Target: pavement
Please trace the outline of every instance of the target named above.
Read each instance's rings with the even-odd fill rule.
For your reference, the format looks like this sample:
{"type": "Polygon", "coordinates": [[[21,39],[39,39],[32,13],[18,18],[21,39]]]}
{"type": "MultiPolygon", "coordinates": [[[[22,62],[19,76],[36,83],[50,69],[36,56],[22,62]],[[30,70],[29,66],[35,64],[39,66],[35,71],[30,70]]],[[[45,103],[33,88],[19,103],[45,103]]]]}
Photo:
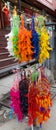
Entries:
{"type": "MultiPolygon", "coordinates": [[[[47,121],[49,122],[45,122],[42,127],[43,128],[37,128],[31,129],[28,127],[26,119],[24,119],[21,123],[19,122],[18,121],[16,118],[11,118],[13,119],[6,121],[8,122],[0,123],[0,130],[7,130],[5,129],[10,130],[56,130],[56,96],[53,100],[53,105],[51,109],[51,116],[49,120],[47,121]]],[[[2,96],[8,92],[9,92],[12,84],[13,83],[14,75],[13,74],[0,79],[0,100],[2,96]]],[[[53,91],[56,91],[56,87],[55,90],[53,91]]]]}
{"type": "Polygon", "coordinates": [[[3,96],[3,95],[9,92],[12,84],[13,83],[14,75],[12,74],[7,76],[6,76],[0,79],[0,100],[3,96]]]}
{"type": "MultiPolygon", "coordinates": [[[[18,119],[13,119],[1,125],[0,126],[0,130],[7,130],[5,129],[10,130],[30,130],[28,126],[27,125],[26,119],[25,121],[24,119],[21,123],[16,120],[18,119]]],[[[56,130],[56,99],[54,99],[52,108],[51,109],[51,116],[49,120],[47,121],[49,122],[45,122],[42,127],[43,128],[36,128],[33,130],[56,130]]],[[[32,130],[32,129],[31,128],[31,130],[32,130]]]]}

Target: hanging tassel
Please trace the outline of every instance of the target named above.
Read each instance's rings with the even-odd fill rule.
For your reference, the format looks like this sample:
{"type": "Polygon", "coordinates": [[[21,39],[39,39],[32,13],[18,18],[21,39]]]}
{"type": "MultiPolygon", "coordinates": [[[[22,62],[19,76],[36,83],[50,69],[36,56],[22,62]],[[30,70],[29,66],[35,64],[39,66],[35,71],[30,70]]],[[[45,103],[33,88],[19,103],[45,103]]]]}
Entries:
{"type": "Polygon", "coordinates": [[[43,122],[48,120],[49,117],[50,119],[50,108],[52,105],[51,97],[50,90],[50,83],[49,82],[43,73],[41,71],[41,78],[38,82],[37,86],[38,90],[38,93],[36,98],[36,102],[38,107],[37,116],[37,123],[40,124],[40,128],[42,126],[43,122]]]}
{"type": "Polygon", "coordinates": [[[28,96],[28,124],[29,126],[32,125],[37,117],[37,113],[36,113],[38,109],[38,106],[36,102],[37,93],[38,93],[37,89],[36,84],[35,84],[32,82],[29,87],[28,96]]]}
{"type": "Polygon", "coordinates": [[[21,105],[23,115],[25,115],[25,117],[28,113],[28,90],[29,84],[29,80],[25,78],[26,79],[21,80],[19,84],[20,95],[21,105]]]}
{"type": "Polygon", "coordinates": [[[39,55],[39,61],[38,59],[39,63],[43,63],[44,61],[50,57],[49,51],[53,50],[52,49],[49,45],[50,45],[49,38],[49,36],[46,29],[44,28],[46,27],[42,27],[41,30],[41,32],[39,44],[40,48],[39,55]]]}
{"type": "Polygon", "coordinates": [[[33,56],[33,58],[38,58],[39,50],[39,37],[37,32],[35,31],[34,26],[34,17],[32,17],[32,35],[31,42],[32,40],[33,49],[32,49],[34,53],[33,56]]]}
{"type": "Polygon", "coordinates": [[[10,56],[14,56],[13,48],[12,41],[12,34],[13,36],[12,32],[12,30],[9,34],[5,35],[5,38],[7,38],[7,43],[6,50],[7,48],[10,56]]]}
{"type": "Polygon", "coordinates": [[[19,75],[18,76],[18,72],[17,75],[16,75],[12,86],[10,90],[10,103],[11,101],[10,105],[13,110],[19,121],[22,121],[23,117],[21,105],[20,96],[19,83],[21,79],[19,75]]]}
{"type": "Polygon", "coordinates": [[[19,60],[18,48],[17,49],[18,39],[18,34],[20,22],[20,19],[18,15],[14,16],[12,18],[12,34],[13,34],[12,38],[13,50],[15,58],[18,58],[19,60]]]}
{"type": "Polygon", "coordinates": [[[19,121],[22,121],[23,115],[21,109],[20,94],[20,91],[19,90],[15,90],[13,87],[10,91],[11,101],[11,106],[14,111],[14,112],[18,118],[19,121]]]}
{"type": "Polygon", "coordinates": [[[34,122],[35,121],[36,121],[36,125],[37,124],[41,125],[39,126],[42,127],[43,122],[48,120],[49,117],[50,119],[50,108],[52,105],[51,97],[50,90],[50,84],[47,79],[43,74],[42,72],[41,74],[41,79],[39,79],[39,81],[34,84],[34,82],[31,83],[29,87],[28,96],[28,118],[29,116],[28,121],[28,125],[32,125],[34,122]]]}
{"type": "Polygon", "coordinates": [[[18,34],[20,22],[19,16],[17,15],[15,16],[13,16],[12,19],[12,23],[11,32],[7,35],[4,37],[8,37],[7,42],[8,40],[7,45],[7,47],[6,47],[8,50],[11,56],[14,56],[14,58],[18,58],[19,60],[18,47],[17,49],[18,38],[18,34]]]}
{"type": "Polygon", "coordinates": [[[18,46],[16,47],[18,47],[18,51],[20,56],[20,59],[19,59],[21,62],[28,61],[32,59],[32,54],[33,54],[32,50],[31,39],[32,35],[31,37],[31,31],[28,31],[24,26],[24,20],[22,14],[21,17],[21,24],[18,35],[18,40],[19,38],[18,42],[18,46]]]}
{"type": "Polygon", "coordinates": [[[39,35],[39,55],[38,59],[39,63],[43,63],[44,61],[50,57],[49,51],[53,50],[52,49],[50,46],[49,38],[50,38],[44,24],[45,16],[44,18],[41,14],[38,18],[38,26],[35,26],[35,28],[39,35]]]}
{"type": "Polygon", "coordinates": [[[43,15],[39,15],[38,17],[34,19],[36,21],[34,22],[38,24],[35,24],[35,28],[36,32],[39,34],[40,37],[41,34],[41,30],[44,25],[44,23],[45,17],[43,15]]]}

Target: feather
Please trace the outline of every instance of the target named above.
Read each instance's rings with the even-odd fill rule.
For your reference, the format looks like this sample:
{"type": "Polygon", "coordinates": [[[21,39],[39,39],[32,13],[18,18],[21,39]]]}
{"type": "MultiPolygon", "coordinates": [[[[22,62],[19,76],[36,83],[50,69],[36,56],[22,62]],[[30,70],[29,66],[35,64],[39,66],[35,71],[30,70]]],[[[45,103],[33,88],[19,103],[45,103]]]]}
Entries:
{"type": "Polygon", "coordinates": [[[35,31],[34,26],[34,17],[32,17],[32,38],[31,38],[33,49],[32,48],[33,52],[33,58],[38,58],[39,50],[39,37],[37,32],[35,31]]]}

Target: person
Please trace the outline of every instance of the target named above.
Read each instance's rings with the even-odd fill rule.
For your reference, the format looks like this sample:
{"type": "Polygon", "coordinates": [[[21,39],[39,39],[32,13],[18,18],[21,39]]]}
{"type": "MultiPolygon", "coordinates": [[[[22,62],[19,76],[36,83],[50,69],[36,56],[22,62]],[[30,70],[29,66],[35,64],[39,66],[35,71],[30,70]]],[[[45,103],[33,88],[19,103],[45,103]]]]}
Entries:
{"type": "Polygon", "coordinates": [[[9,15],[9,11],[6,3],[5,2],[3,9],[2,7],[3,16],[4,26],[5,28],[9,26],[10,24],[9,15]]]}

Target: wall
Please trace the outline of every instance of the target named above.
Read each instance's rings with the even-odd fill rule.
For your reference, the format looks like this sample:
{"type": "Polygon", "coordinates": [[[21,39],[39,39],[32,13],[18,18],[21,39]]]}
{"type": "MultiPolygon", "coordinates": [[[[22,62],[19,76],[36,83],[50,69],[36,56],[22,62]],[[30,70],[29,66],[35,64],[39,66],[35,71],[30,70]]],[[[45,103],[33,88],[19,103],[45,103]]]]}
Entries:
{"type": "Polygon", "coordinates": [[[0,3],[0,19],[1,17],[1,1],[0,3]]]}

